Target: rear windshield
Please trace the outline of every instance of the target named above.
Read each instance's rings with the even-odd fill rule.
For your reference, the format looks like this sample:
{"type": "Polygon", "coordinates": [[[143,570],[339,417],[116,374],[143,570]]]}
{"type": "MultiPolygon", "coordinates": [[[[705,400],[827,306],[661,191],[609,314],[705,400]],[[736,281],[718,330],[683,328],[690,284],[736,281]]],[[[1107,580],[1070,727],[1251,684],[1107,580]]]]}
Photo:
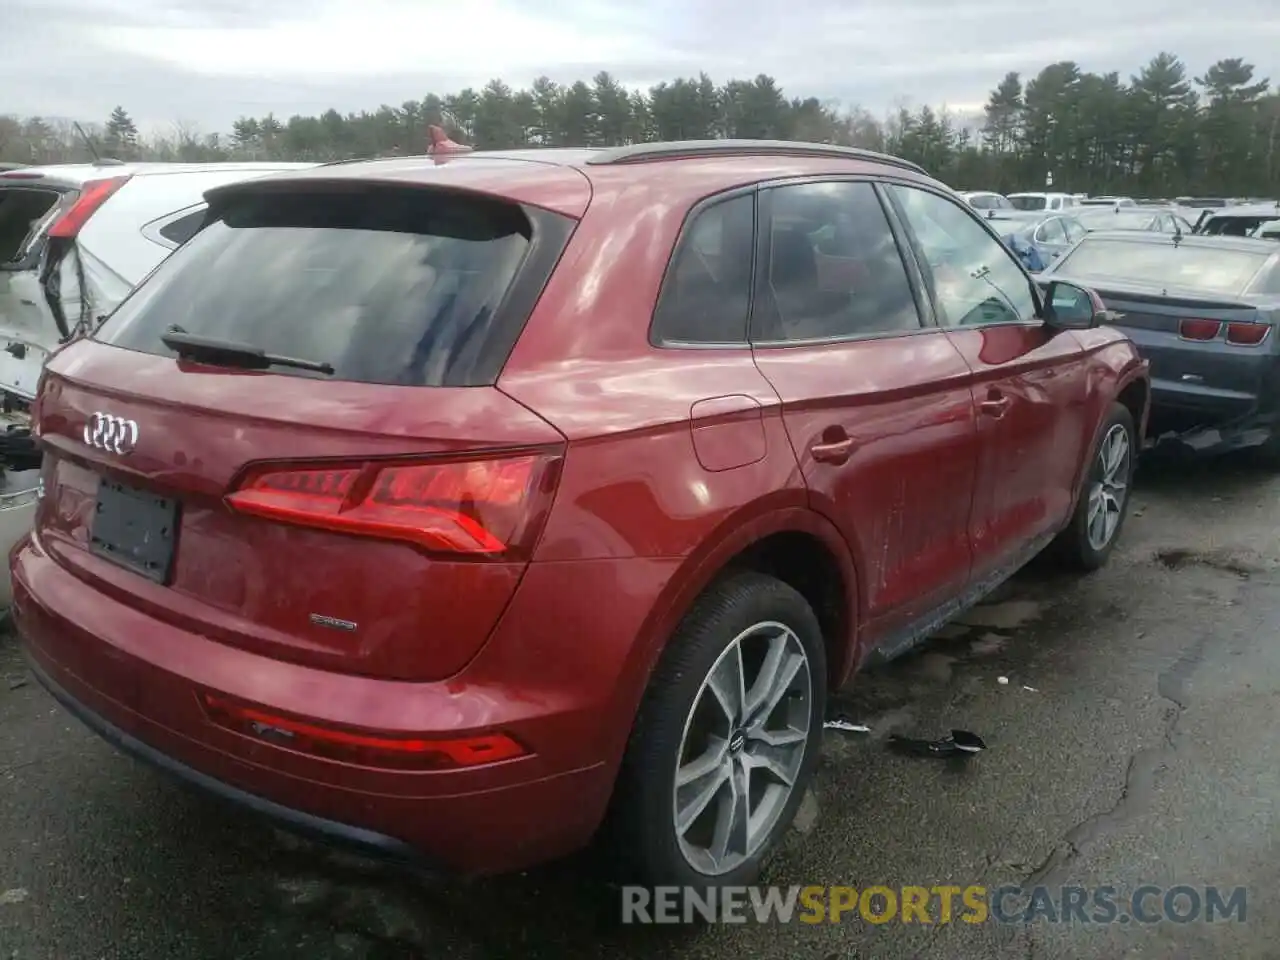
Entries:
{"type": "Polygon", "coordinates": [[[1015,195],[1008,198],[1010,202],[1015,209],[1028,211],[1034,211],[1046,209],[1047,205],[1047,197],[1040,195],[1015,195]]]}
{"type": "Polygon", "coordinates": [[[1100,210],[1083,210],[1076,216],[1090,230],[1118,229],[1123,230],[1146,230],[1151,224],[1155,215],[1145,212],[1117,212],[1110,209],[1100,210]]]}
{"type": "Polygon", "coordinates": [[[1215,249],[1184,244],[1133,242],[1119,240],[1087,238],[1060,261],[1059,271],[1085,277],[1125,278],[1141,282],[1187,288],[1222,294],[1242,294],[1270,257],[1267,253],[1221,248],[1215,249]]]}
{"type": "MultiPolygon", "coordinates": [[[[270,353],[331,364],[333,379],[413,386],[466,386],[492,382],[515,337],[501,316],[503,302],[531,248],[531,223],[519,207],[496,201],[426,190],[363,188],[344,192],[250,194],[234,201],[173,255],[108,319],[97,335],[105,343],[157,355],[175,355],[159,339],[174,324],[191,335],[246,344],[270,353]]],[[[311,371],[272,367],[276,374],[325,377],[311,371]]]]}

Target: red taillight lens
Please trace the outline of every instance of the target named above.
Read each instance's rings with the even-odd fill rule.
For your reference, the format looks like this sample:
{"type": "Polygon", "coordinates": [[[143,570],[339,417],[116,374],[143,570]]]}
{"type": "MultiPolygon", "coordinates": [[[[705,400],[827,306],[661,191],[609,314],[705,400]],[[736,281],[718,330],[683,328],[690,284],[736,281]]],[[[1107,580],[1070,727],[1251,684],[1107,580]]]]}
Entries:
{"type": "Polygon", "coordinates": [[[336,467],[268,467],[252,471],[226,501],[240,513],[353,535],[406,541],[434,551],[482,557],[502,556],[521,546],[544,513],[558,460],[538,454],[469,461],[424,463],[369,463],[336,467]]]}
{"type": "Polygon", "coordinates": [[[1260,323],[1235,322],[1228,324],[1226,342],[1237,345],[1255,346],[1264,342],[1271,329],[1270,324],[1260,323]]]}
{"type": "Polygon", "coordinates": [[[129,176],[89,181],[82,186],[78,197],[69,209],[51,225],[47,233],[48,237],[74,238],[91,216],[116,192],[129,180],[129,176]]]}
{"type": "Polygon", "coordinates": [[[410,769],[459,769],[508,760],[527,755],[528,751],[507,734],[494,733],[455,739],[436,739],[379,736],[338,729],[286,717],[210,694],[203,694],[200,699],[206,713],[213,722],[229,730],[288,749],[329,759],[369,766],[410,769]]]}
{"type": "Polygon", "coordinates": [[[1180,322],[1179,329],[1180,336],[1185,339],[1199,341],[1209,341],[1215,339],[1219,334],[1222,325],[1220,321],[1207,319],[1184,319],[1180,322]]]}

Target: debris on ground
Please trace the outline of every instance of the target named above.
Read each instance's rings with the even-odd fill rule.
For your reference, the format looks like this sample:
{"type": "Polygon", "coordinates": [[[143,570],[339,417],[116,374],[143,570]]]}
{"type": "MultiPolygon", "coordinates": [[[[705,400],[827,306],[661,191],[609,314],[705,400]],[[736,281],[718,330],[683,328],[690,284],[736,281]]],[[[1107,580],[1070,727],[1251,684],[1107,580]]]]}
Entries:
{"type": "Polygon", "coordinates": [[[854,723],[852,720],[842,716],[826,720],[823,725],[824,729],[835,730],[850,733],[870,733],[871,729],[868,725],[854,723]]]}
{"type": "Polygon", "coordinates": [[[977,735],[968,731],[953,729],[948,737],[932,740],[904,737],[896,734],[890,737],[888,742],[891,749],[908,755],[941,758],[961,757],[973,755],[986,749],[986,743],[977,735]]]}

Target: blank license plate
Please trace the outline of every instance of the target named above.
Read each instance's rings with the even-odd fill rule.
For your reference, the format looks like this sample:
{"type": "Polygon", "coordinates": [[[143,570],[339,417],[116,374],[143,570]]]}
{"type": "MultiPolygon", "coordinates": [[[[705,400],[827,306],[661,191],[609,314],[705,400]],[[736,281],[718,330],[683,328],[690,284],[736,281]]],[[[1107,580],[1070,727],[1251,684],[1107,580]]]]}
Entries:
{"type": "Polygon", "coordinates": [[[100,481],[91,531],[90,548],[92,553],[161,584],[168,582],[172,566],[178,518],[178,506],[176,501],[105,479],[100,481]]]}

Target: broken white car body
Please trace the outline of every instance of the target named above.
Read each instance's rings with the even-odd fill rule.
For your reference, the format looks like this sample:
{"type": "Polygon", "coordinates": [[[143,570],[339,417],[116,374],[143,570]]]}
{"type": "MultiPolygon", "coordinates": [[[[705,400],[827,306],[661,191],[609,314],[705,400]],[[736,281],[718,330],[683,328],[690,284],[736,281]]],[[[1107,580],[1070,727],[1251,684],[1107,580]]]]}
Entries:
{"type": "MultiPolygon", "coordinates": [[[[99,318],[111,312],[134,287],[204,223],[204,192],[215,186],[313,165],[288,163],[126,164],[114,160],[92,164],[27,167],[0,171],[0,548],[5,554],[30,529],[39,495],[39,453],[29,431],[29,412],[45,361],[60,345],[92,330],[99,318]]],[[[11,597],[7,562],[0,574],[0,607],[7,607],[11,597]]]]}

